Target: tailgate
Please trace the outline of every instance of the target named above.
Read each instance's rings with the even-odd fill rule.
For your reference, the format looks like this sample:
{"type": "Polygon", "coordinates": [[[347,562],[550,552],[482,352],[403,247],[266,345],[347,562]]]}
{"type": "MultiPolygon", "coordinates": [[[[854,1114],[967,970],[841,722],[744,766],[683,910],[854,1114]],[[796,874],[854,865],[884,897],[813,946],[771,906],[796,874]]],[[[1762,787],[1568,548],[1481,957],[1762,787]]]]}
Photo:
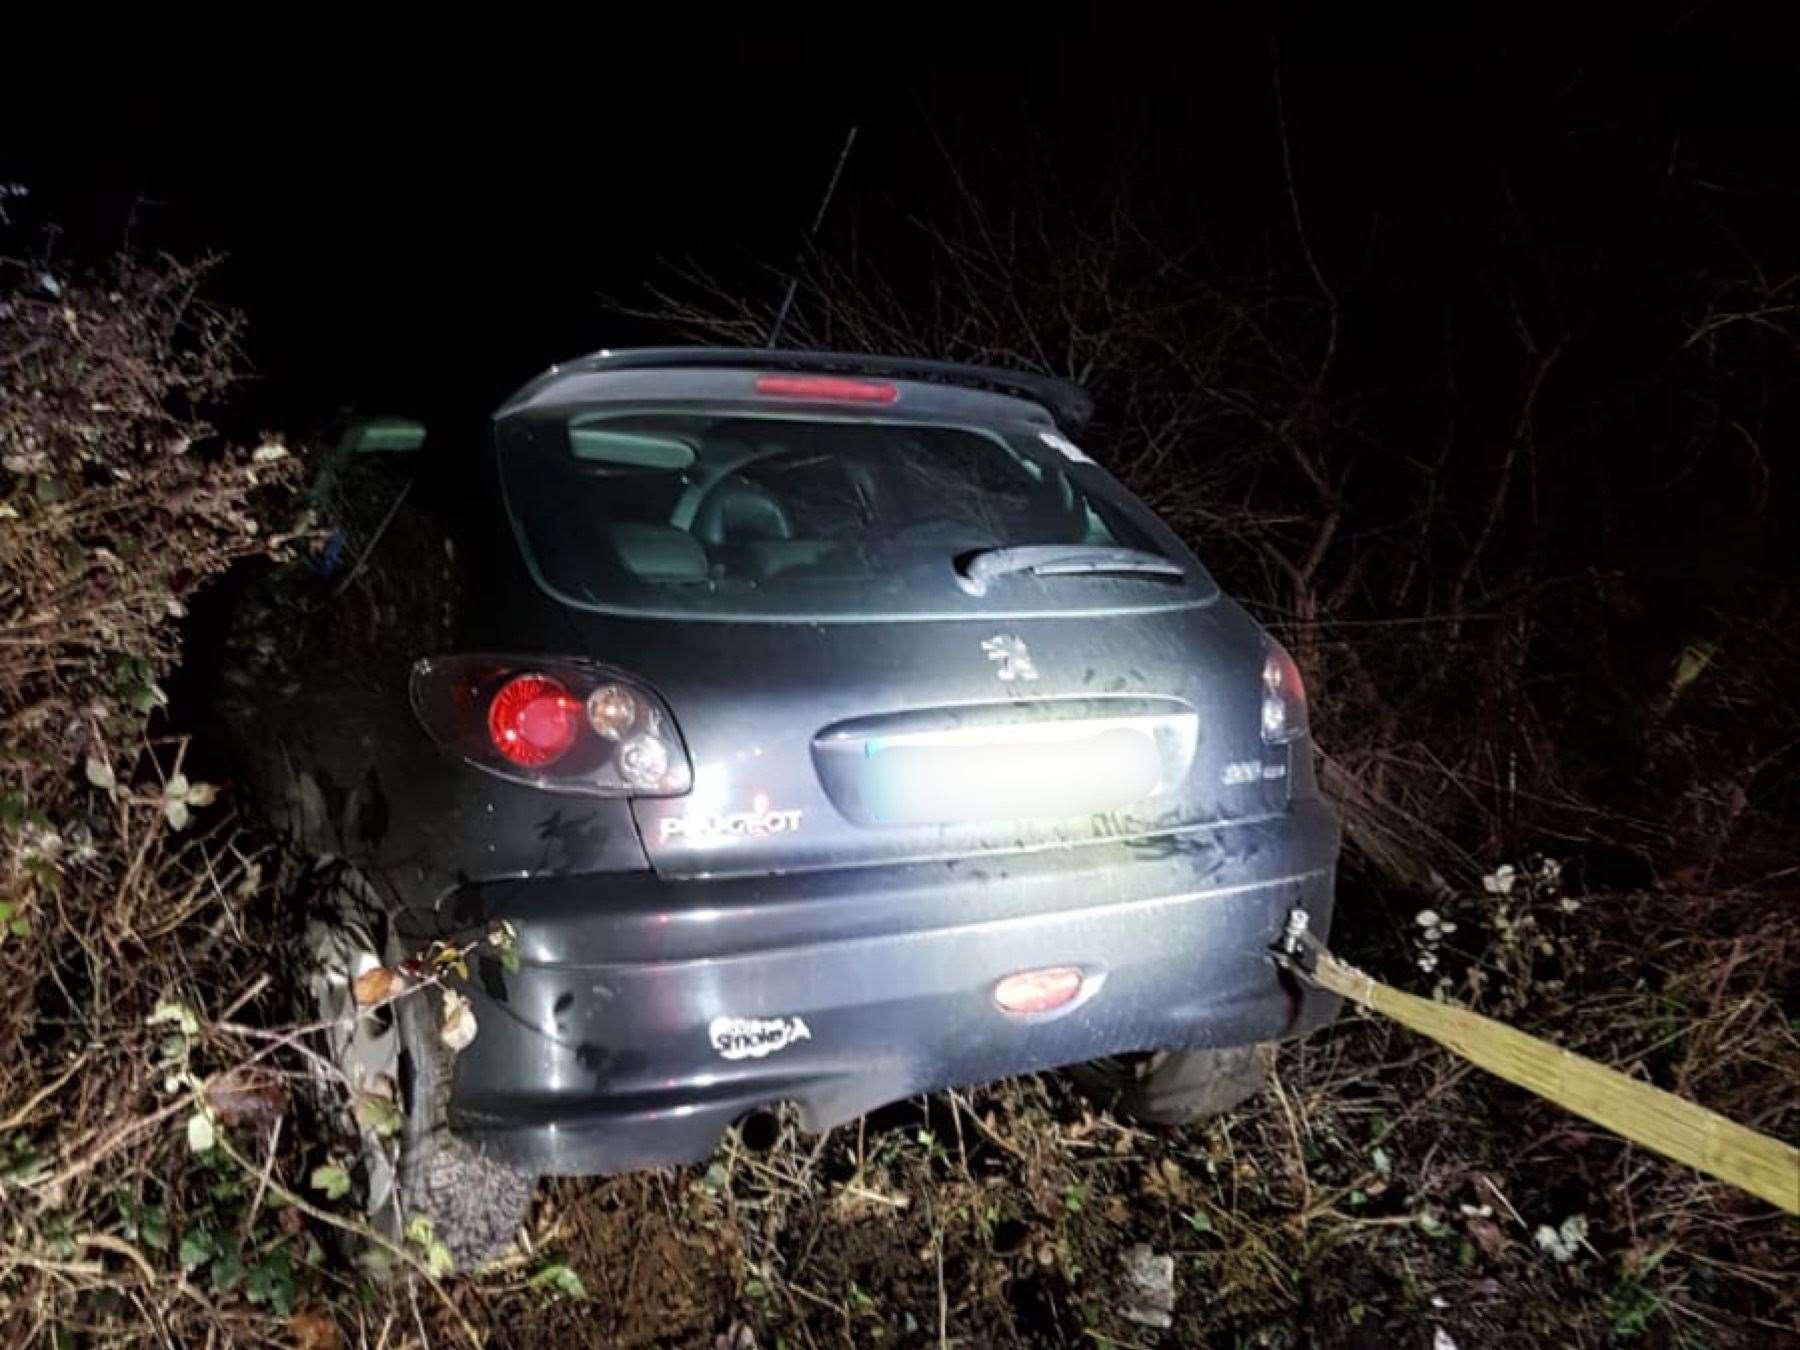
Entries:
{"type": "Polygon", "coordinates": [[[855,625],[694,625],[659,671],[644,670],[669,700],[694,763],[694,790],[684,798],[635,801],[633,810],[653,867],[670,876],[769,872],[982,853],[1157,833],[1204,822],[1257,817],[1286,807],[1286,748],[1263,745],[1259,722],[1265,649],[1259,630],[1233,603],[1211,604],[1102,618],[855,625]]]}

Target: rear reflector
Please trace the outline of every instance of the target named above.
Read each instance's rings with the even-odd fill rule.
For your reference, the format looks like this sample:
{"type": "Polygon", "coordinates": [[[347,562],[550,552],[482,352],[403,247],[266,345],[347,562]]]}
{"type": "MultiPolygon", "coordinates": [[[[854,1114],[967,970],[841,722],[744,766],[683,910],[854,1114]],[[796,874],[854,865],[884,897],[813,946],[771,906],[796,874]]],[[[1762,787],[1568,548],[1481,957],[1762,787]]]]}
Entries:
{"type": "Polygon", "coordinates": [[[1064,1005],[1074,998],[1083,986],[1084,978],[1080,969],[1071,967],[1057,967],[1018,972],[999,981],[994,990],[994,1000],[1004,1011],[1023,1014],[1046,1012],[1064,1005]]]}
{"type": "Polygon", "coordinates": [[[866,404],[890,404],[896,401],[899,392],[894,384],[833,376],[796,376],[766,375],[756,378],[755,390],[760,395],[821,401],[866,404]]]}

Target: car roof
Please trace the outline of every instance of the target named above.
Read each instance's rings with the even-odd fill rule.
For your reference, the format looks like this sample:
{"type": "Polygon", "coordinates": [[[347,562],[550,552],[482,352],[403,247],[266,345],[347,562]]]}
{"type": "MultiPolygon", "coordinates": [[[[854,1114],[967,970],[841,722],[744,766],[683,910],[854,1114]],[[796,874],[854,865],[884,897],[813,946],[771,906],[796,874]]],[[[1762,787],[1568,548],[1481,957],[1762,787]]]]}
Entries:
{"type": "Polygon", "coordinates": [[[1044,409],[1066,433],[1078,433],[1092,417],[1092,398],[1079,384],[1049,376],[980,365],[901,357],[759,348],[656,347],[602,350],[552,367],[516,392],[494,416],[502,418],[529,405],[540,407],[583,400],[594,388],[594,376],[615,372],[783,371],[880,377],[992,392],[1023,399],[1044,409]]]}

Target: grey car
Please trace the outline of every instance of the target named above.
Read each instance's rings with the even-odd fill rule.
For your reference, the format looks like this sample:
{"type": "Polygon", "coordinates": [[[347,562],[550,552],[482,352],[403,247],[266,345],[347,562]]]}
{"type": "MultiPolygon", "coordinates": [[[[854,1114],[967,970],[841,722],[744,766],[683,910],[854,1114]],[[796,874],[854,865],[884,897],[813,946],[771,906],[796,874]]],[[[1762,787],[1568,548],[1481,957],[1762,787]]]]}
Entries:
{"type": "MultiPolygon", "coordinates": [[[[1090,402],[1077,386],[1013,372],[925,361],[761,350],[641,349],[598,353],[549,370],[494,413],[489,444],[461,459],[380,423],[346,444],[413,487],[406,509],[444,537],[429,572],[392,592],[350,674],[302,676],[277,707],[254,710],[260,772],[311,847],[354,873],[359,909],[317,929],[344,979],[401,951],[510,924],[517,947],[503,962],[477,942],[470,971],[338,1036],[340,1052],[384,1042],[407,1123],[386,1204],[430,1212],[459,1257],[476,1261],[510,1237],[535,1175],[605,1173],[705,1159],[745,1114],[785,1102],[819,1130],[909,1095],[1068,1065],[1135,1117],[1173,1124],[1232,1107],[1259,1086],[1273,1042],[1321,1027],[1336,1004],[1284,978],[1269,954],[1293,909],[1328,934],[1340,831],[1315,782],[1305,698],[1294,663],[1173,533],[1078,446],[1090,402]],[[469,1000],[479,1034],[456,1054],[437,1035],[445,989],[469,1000]]],[[[306,643],[323,667],[355,644],[349,636],[306,643]]]]}

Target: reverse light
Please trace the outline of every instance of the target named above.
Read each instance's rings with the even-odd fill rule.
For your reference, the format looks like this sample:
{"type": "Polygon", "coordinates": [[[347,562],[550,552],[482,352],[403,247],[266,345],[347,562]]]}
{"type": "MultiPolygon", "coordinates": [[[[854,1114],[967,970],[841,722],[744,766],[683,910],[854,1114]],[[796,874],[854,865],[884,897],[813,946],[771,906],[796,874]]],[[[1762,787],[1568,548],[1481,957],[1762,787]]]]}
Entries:
{"type": "Polygon", "coordinates": [[[1280,744],[1292,742],[1307,732],[1307,708],[1305,694],[1298,670],[1288,653],[1278,646],[1271,644],[1262,673],[1261,735],[1265,743],[1280,744]]]}
{"type": "Polygon", "coordinates": [[[1068,1004],[1082,989],[1084,982],[1083,972],[1077,967],[1051,967],[1024,971],[1005,977],[996,984],[993,993],[994,1002],[1004,1011],[1017,1014],[1045,1013],[1068,1004]]]}
{"type": "Polygon", "coordinates": [[[620,771],[628,786],[640,789],[651,789],[662,785],[667,777],[669,766],[669,752],[665,743],[652,735],[637,736],[619,746],[618,759],[620,771]]]}
{"type": "Polygon", "coordinates": [[[475,766],[503,778],[551,790],[606,796],[663,797],[683,795],[692,787],[692,767],[669,710],[651,689],[620,671],[580,660],[457,655],[423,659],[412,668],[411,699],[416,716],[435,741],[475,766]]]}
{"type": "Polygon", "coordinates": [[[586,710],[589,723],[595,732],[609,740],[619,740],[638,723],[641,716],[641,701],[627,686],[609,682],[598,687],[587,697],[586,710]]]}
{"type": "Polygon", "coordinates": [[[756,378],[754,389],[759,395],[821,401],[866,404],[892,404],[898,399],[898,389],[894,384],[839,376],[819,375],[763,375],[756,378]]]}

